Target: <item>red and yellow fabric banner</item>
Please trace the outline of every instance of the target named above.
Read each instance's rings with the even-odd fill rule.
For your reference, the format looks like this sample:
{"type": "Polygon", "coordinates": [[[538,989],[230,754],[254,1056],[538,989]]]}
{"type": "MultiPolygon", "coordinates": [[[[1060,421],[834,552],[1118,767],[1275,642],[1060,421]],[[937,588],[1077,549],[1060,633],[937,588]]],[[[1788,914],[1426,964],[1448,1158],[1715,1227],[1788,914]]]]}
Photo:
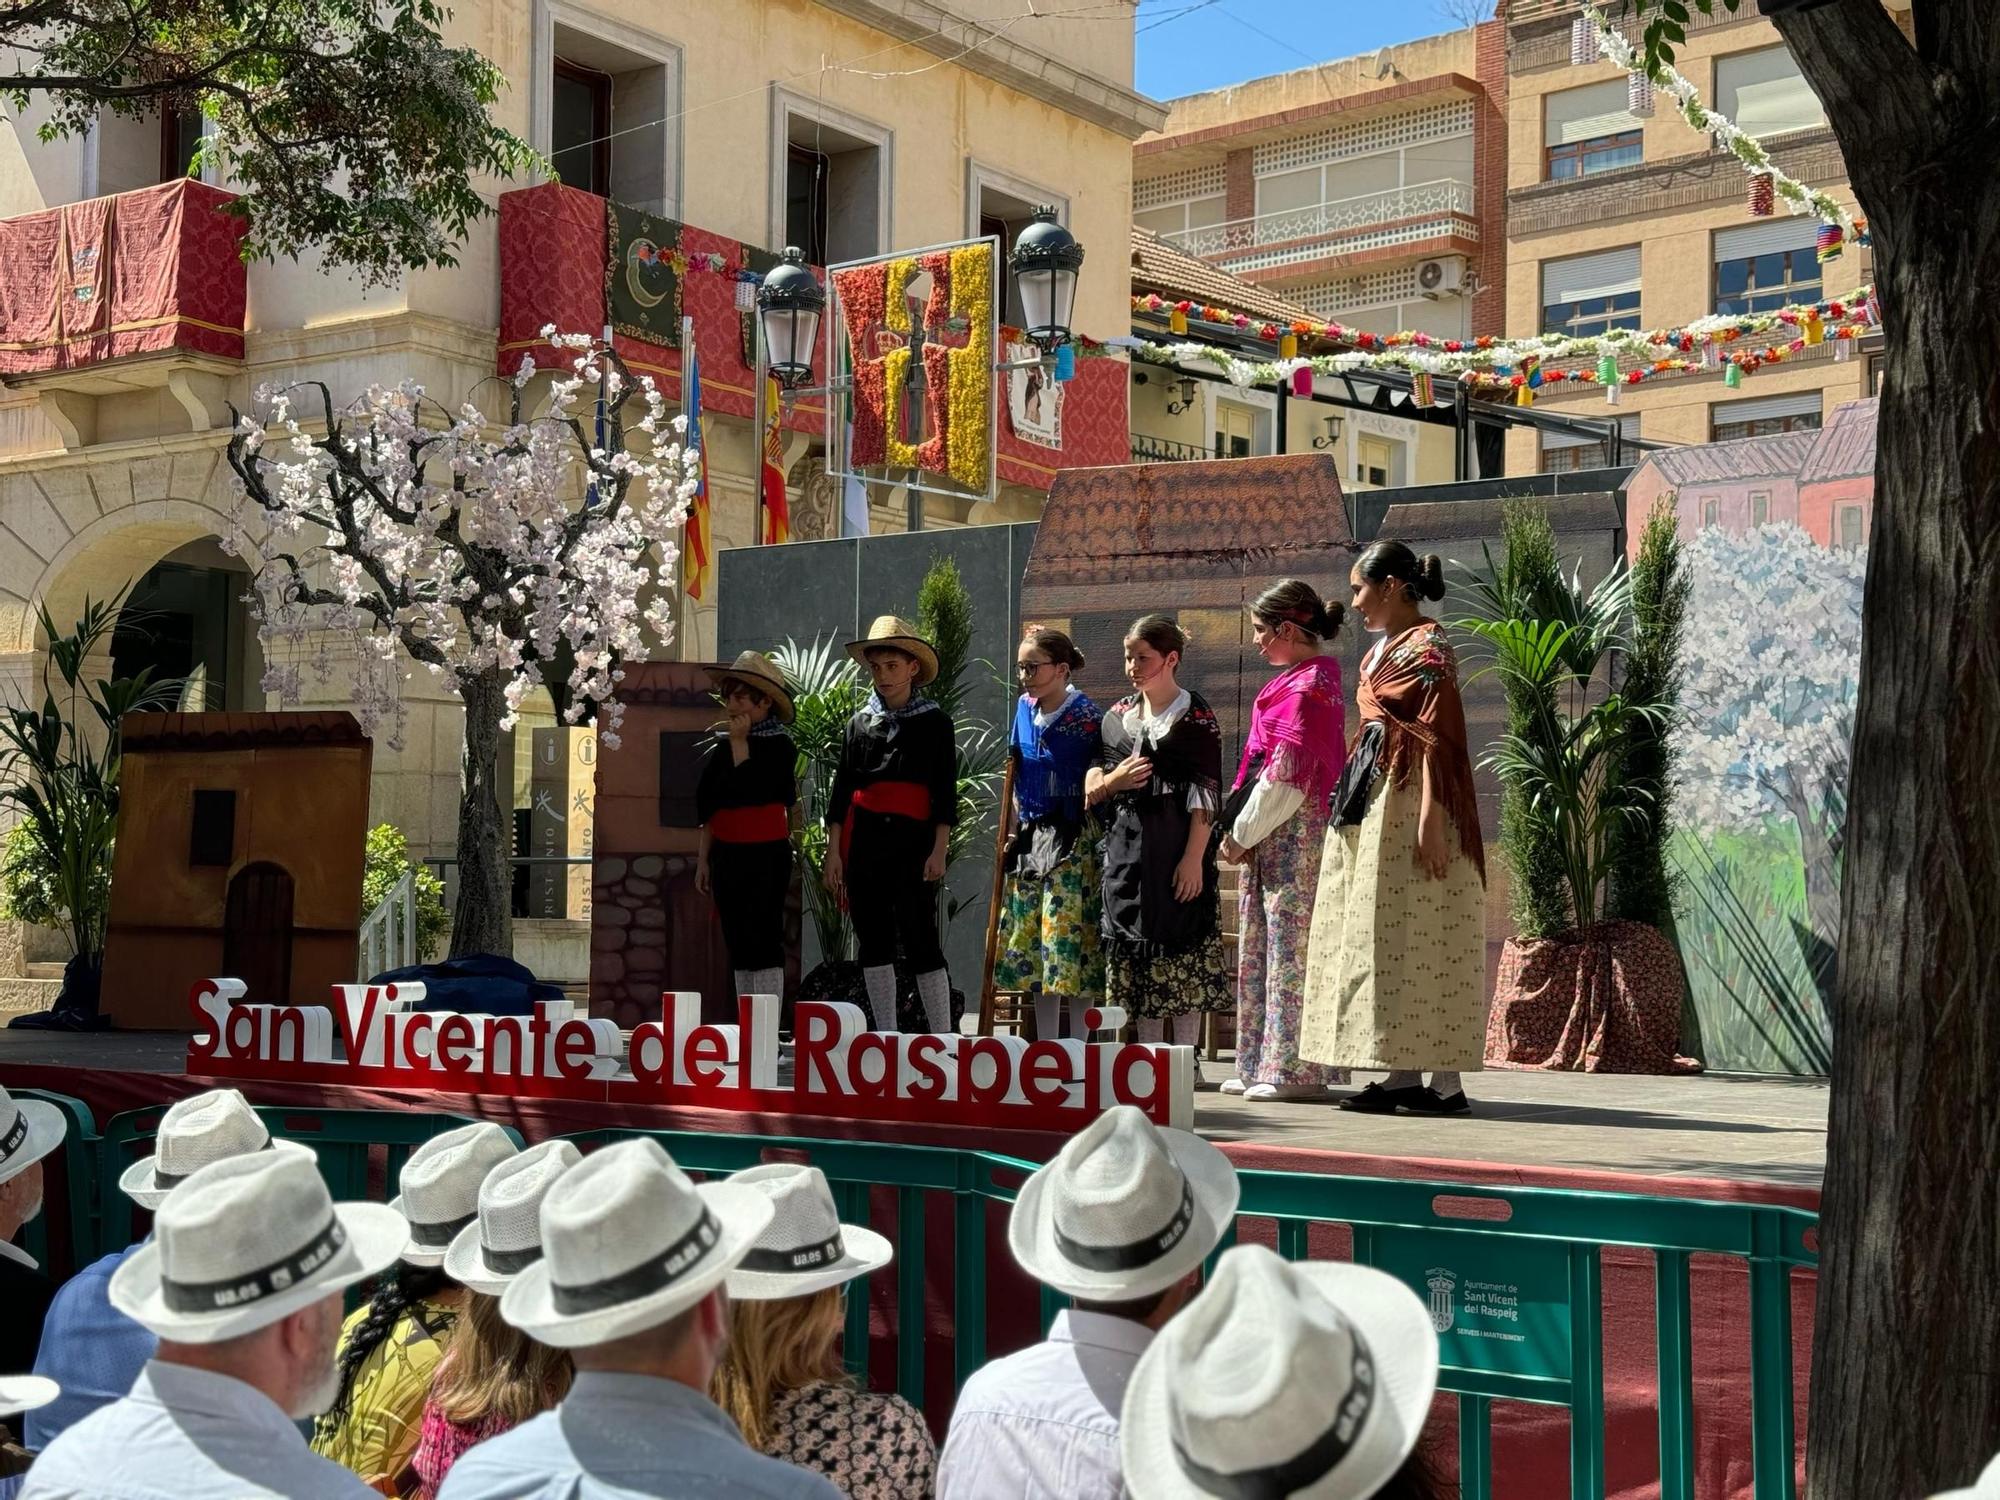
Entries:
{"type": "Polygon", "coordinates": [[[777,382],[767,376],[764,403],[765,422],[762,451],[763,544],[788,542],[791,530],[784,472],[781,423],[782,411],[777,382]]]}
{"type": "Polygon", "coordinates": [[[695,460],[697,487],[686,518],[683,563],[684,586],[689,597],[699,602],[704,599],[714,575],[714,554],[711,526],[711,506],[702,418],[699,367],[691,326],[684,319],[682,345],[684,385],[683,411],[687,421],[684,442],[695,460]]]}

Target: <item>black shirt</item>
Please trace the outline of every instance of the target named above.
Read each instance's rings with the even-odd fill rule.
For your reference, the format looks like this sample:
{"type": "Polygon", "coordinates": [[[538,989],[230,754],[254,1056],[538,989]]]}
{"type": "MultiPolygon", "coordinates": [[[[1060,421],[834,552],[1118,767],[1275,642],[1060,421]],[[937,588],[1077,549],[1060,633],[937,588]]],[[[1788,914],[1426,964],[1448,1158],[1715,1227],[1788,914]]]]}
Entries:
{"type": "Polygon", "coordinates": [[[901,712],[865,708],[849,721],[826,815],[829,826],[844,823],[853,796],[859,789],[882,782],[908,782],[923,785],[929,792],[932,824],[952,825],[957,821],[957,763],[954,726],[949,716],[929,700],[915,699],[901,712]]]}

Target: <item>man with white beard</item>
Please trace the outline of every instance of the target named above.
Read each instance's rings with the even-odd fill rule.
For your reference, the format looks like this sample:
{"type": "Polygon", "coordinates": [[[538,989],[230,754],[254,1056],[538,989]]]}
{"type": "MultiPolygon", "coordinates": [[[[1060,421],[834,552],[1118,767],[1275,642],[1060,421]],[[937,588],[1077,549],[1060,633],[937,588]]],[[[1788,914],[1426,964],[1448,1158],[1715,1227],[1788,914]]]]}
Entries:
{"type": "Polygon", "coordinates": [[[5,1088],[0,1088],[0,1310],[0,1375],[26,1374],[32,1365],[46,1311],[57,1287],[29,1254],[11,1243],[15,1235],[41,1212],[44,1195],[41,1159],[63,1142],[67,1122],[60,1109],[39,1100],[14,1099],[5,1088]]]}
{"type": "Polygon", "coordinates": [[[383,1205],[333,1202],[310,1156],[267,1150],[203,1166],[172,1189],[156,1214],[153,1241],[118,1268],[109,1286],[111,1304],[158,1336],[158,1348],[127,1396],[67,1429],[33,1464],[22,1500],[358,1500],[375,1494],[356,1475],[311,1453],[295,1424],[328,1406],[339,1388],[335,1353],[341,1320],[341,1291],[394,1263],[408,1233],[402,1215],[383,1205]]]}

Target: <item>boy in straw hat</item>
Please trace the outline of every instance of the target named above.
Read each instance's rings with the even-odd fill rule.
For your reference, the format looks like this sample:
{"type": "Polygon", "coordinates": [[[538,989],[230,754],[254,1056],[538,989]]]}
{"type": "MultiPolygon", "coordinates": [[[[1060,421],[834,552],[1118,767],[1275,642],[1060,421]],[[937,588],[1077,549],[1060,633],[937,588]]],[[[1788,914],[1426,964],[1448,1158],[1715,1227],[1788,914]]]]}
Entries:
{"type": "Polygon", "coordinates": [[[561,1405],[471,1450],[455,1463],[439,1492],[439,1500],[579,1500],[640,1495],[685,1500],[727,1495],[762,1500],[838,1500],[839,1492],[818,1476],[755,1452],[707,1393],[730,1323],[725,1277],[748,1255],[773,1218],[772,1201],[754,1188],[728,1182],[693,1184],[654,1140],[641,1138],[606,1146],[560,1176],[541,1201],[541,1257],[515,1275],[500,1301],[505,1321],[542,1344],[571,1351],[577,1374],[561,1405]]]}
{"type": "Polygon", "coordinates": [[[392,1265],[408,1231],[400,1215],[377,1203],[333,1203],[310,1155],[263,1150],[203,1166],[171,1190],[156,1214],[153,1238],[112,1275],[111,1303],[157,1336],[158,1349],[126,1396],[69,1428],[36,1460],[23,1500],[255,1500],[259,1497],[354,1500],[372,1493],[354,1474],[309,1452],[294,1423],[323,1409],[339,1384],[334,1358],[344,1289],[392,1265]]]}
{"type": "Polygon", "coordinates": [[[1126,1385],[1158,1330],[1184,1305],[1205,1258],[1232,1224],[1240,1189],[1234,1168],[1216,1147],[1188,1132],[1157,1127],[1133,1106],[1115,1106],[1090,1124],[1021,1187],[1009,1221],[1009,1243],[1015,1260],[1036,1279],[1077,1300],[1058,1316],[1044,1342],[990,1364],[973,1375],[959,1397],[939,1465],[937,1500],[999,1500],[1028,1494],[1064,1496],[1066,1500],[1121,1500],[1119,1429],[1126,1385]]]}
{"type": "Polygon", "coordinates": [[[18,1232],[41,1212],[44,1196],[42,1159],[60,1145],[66,1134],[67,1120],[57,1106],[33,1099],[16,1099],[0,1086],[0,1310],[0,1374],[26,1374],[34,1359],[45,1314],[56,1291],[56,1285],[39,1267],[33,1257],[10,1243],[18,1232]]]}
{"type": "MultiPolygon", "coordinates": [[[[25,1421],[27,1445],[40,1451],[76,1422],[126,1394],[155,1351],[155,1335],[110,1305],[110,1278],[150,1240],[150,1236],[89,1265],[63,1285],[49,1310],[34,1371],[61,1386],[61,1398],[32,1412],[25,1421]]],[[[311,1157],[310,1149],[295,1142],[275,1139],[240,1091],[224,1088],[183,1098],[169,1107],[156,1128],[152,1154],[132,1163],[119,1177],[119,1189],[140,1208],[156,1213],[172,1189],[201,1168],[219,1160],[271,1150],[311,1157]]]]}
{"type": "Polygon", "coordinates": [[[868,669],[875,690],[848,726],[826,813],[830,839],[822,875],[829,890],[844,901],[854,926],[870,1009],[877,1031],[898,1031],[896,1008],[898,949],[913,974],[931,1032],[955,1032],[945,960],[939,940],[935,884],[944,877],[948,838],[957,813],[957,767],[954,723],[936,703],[915,693],[938,675],[938,659],[934,647],[903,620],[887,614],[875,620],[866,638],[848,643],[847,652],[868,669]]]}
{"type": "Polygon", "coordinates": [[[731,960],[737,993],[782,996],[785,958],[781,918],[792,875],[791,819],[796,797],[796,749],[786,727],[795,718],[792,695],[775,663],[761,653],[746,650],[730,666],[707,669],[727,708],[726,736],[711,749],[697,786],[696,801],[702,828],[695,875],[696,889],[713,897],[731,960]]]}

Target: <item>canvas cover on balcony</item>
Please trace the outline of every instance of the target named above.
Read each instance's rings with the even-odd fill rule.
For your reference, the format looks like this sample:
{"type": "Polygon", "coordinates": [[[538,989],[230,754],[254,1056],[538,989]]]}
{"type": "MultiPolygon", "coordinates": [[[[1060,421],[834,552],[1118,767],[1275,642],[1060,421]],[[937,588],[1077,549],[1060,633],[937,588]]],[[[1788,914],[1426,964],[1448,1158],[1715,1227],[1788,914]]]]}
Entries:
{"type": "MultiPolygon", "coordinates": [[[[500,200],[501,309],[497,369],[511,377],[525,355],[544,368],[569,362],[542,338],[542,328],[601,334],[608,322],[615,323],[614,346],[635,373],[654,377],[672,408],[680,399],[681,352],[665,343],[624,331],[632,325],[619,316],[607,317],[607,295],[614,278],[614,247],[631,243],[631,231],[606,198],[554,183],[504,193],[500,200]]],[[[693,320],[704,412],[754,420],[755,395],[744,314],[736,307],[737,268],[761,271],[775,262],[768,251],[700,227],[648,215],[647,243],[680,259],[641,271],[647,296],[677,299],[680,311],[693,320]]],[[[1098,357],[1078,360],[1075,378],[1062,388],[1060,423],[1046,426],[1041,441],[1017,434],[1004,404],[998,420],[997,468],[1000,479],[1046,491],[1061,468],[1125,463],[1128,443],[1127,368],[1122,360],[1098,357]],[[1058,433],[1057,446],[1048,445],[1048,430],[1058,433]]],[[[824,398],[810,395],[794,402],[783,420],[788,429],[819,436],[826,428],[824,398]]]]}
{"type": "Polygon", "coordinates": [[[27,375],[82,368],[115,359],[174,350],[238,360],[244,356],[245,272],[238,250],[246,225],[222,209],[235,196],[193,179],[178,179],[158,186],[0,220],[0,375],[27,375]]]}

